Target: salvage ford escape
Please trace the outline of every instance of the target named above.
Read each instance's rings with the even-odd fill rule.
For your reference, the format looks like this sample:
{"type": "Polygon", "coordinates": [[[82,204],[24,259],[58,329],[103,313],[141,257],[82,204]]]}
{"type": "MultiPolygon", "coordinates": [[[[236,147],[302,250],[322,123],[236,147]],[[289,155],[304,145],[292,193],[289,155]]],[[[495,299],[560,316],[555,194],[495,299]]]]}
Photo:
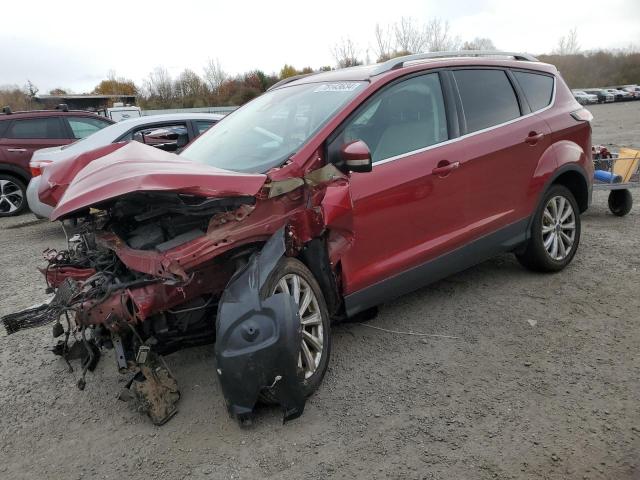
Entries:
{"type": "Polygon", "coordinates": [[[120,373],[131,375],[123,396],[138,400],[155,424],[164,423],[175,413],[180,392],[162,356],[185,347],[214,343],[217,375],[230,413],[242,421],[249,419],[258,401],[281,404],[286,421],[302,414],[306,397],[318,388],[330,361],[330,325],[503,252],[514,252],[521,263],[534,271],[561,271],[574,257],[580,240],[580,214],[588,208],[591,196],[591,114],[578,104],[555,68],[524,54],[488,52],[456,52],[399,57],[384,63],[285,79],[223,120],[191,144],[180,156],[132,142],[93,161],[76,174],[51,216],[55,220],[74,220],[67,250],[46,252],[47,267],[42,270],[53,298],[49,303],[3,318],[8,332],[53,321],[54,353],[82,361],[81,389],[104,348],[113,348],[120,373]]]}

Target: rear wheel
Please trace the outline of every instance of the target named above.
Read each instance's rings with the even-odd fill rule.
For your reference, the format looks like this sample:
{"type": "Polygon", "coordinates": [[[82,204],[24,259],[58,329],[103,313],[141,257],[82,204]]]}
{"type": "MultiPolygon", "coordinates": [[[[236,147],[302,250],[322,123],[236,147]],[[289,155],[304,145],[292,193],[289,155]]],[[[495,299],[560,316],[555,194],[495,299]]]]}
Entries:
{"type": "Polygon", "coordinates": [[[518,259],[522,265],[534,271],[549,272],[560,271],[570,263],[576,252],[579,244],[581,229],[581,224],[577,203],[571,191],[562,185],[553,185],[545,194],[540,206],[533,219],[531,236],[524,252],[517,254],[518,259]]]}
{"type": "Polygon", "coordinates": [[[630,191],[625,189],[619,190],[612,190],[609,195],[608,200],[608,205],[610,210],[614,215],[619,216],[624,216],[628,214],[631,210],[633,205],[633,200],[632,195],[630,191]]]}
{"type": "Polygon", "coordinates": [[[25,211],[27,207],[26,194],[26,187],[23,181],[13,176],[2,173],[0,173],[0,217],[14,216],[19,215],[25,211]]]}
{"type": "MultiPolygon", "coordinates": [[[[327,369],[330,353],[330,319],[326,303],[321,290],[313,275],[303,263],[296,259],[286,257],[281,259],[264,286],[261,293],[264,298],[279,293],[285,293],[291,295],[298,306],[298,311],[302,326],[302,338],[297,363],[298,369],[303,379],[303,389],[306,397],[315,392],[321,383],[327,369]]],[[[266,389],[261,395],[261,399],[267,403],[276,403],[276,398],[266,389]]]]}

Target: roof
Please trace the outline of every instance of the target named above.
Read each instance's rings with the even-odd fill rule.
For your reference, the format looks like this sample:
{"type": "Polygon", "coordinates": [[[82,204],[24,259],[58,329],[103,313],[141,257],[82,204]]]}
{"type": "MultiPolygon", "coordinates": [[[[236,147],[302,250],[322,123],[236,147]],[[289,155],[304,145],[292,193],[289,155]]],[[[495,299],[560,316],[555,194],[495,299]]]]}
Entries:
{"type": "MultiPolygon", "coordinates": [[[[37,116],[66,116],[70,115],[79,116],[98,116],[95,112],[91,112],[86,110],[70,110],[66,111],[54,109],[47,110],[16,111],[15,111],[8,114],[0,113],[0,120],[4,119],[7,120],[18,118],[27,118],[37,116]]],[[[110,120],[104,117],[100,117],[106,120],[110,120]]]]}

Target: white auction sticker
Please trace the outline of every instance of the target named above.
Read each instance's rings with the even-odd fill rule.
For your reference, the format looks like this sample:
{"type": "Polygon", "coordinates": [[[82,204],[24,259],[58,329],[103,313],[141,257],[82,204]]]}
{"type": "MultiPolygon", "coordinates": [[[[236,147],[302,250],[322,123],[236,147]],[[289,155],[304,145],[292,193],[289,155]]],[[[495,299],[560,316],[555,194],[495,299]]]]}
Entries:
{"type": "Polygon", "coordinates": [[[317,87],[313,92],[347,92],[355,90],[361,84],[357,82],[333,82],[329,83],[323,84],[317,87]]]}

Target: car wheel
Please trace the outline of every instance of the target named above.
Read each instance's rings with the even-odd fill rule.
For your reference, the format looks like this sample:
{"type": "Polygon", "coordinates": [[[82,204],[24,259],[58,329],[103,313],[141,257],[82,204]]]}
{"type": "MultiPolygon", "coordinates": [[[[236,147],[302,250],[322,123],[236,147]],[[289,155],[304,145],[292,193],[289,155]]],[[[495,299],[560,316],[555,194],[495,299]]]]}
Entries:
{"type": "Polygon", "coordinates": [[[19,215],[25,211],[27,207],[26,194],[26,187],[23,181],[13,176],[4,174],[0,174],[0,217],[6,217],[19,215]]]}
{"type": "Polygon", "coordinates": [[[633,205],[633,199],[632,195],[630,191],[625,189],[619,190],[612,190],[609,195],[608,200],[608,205],[610,210],[614,215],[619,216],[624,216],[628,214],[631,210],[633,205]]]}
{"type": "MultiPolygon", "coordinates": [[[[286,293],[292,295],[299,308],[299,312],[302,325],[302,338],[298,360],[298,368],[303,380],[303,388],[305,396],[309,396],[317,390],[322,381],[327,369],[330,355],[330,317],[322,291],[313,275],[303,263],[294,258],[284,257],[278,264],[263,287],[261,295],[265,298],[277,293],[286,293]]],[[[278,402],[275,397],[269,390],[264,390],[259,398],[265,403],[273,404],[278,402]]]]}
{"type": "Polygon", "coordinates": [[[531,236],[523,252],[516,255],[522,265],[534,271],[549,272],[558,272],[567,266],[573,258],[579,245],[581,230],[581,224],[579,210],[576,200],[570,190],[563,185],[553,185],[545,194],[532,222],[531,236]]]}

